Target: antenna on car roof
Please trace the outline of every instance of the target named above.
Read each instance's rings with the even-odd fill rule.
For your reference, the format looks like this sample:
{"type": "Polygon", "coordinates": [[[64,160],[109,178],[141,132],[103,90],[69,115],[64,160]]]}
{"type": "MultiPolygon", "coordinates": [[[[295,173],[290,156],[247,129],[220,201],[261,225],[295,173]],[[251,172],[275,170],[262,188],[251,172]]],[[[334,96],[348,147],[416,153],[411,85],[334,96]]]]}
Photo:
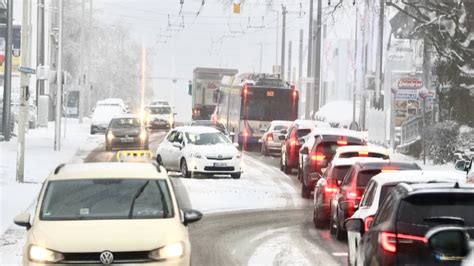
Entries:
{"type": "Polygon", "coordinates": [[[54,172],[54,176],[55,175],[59,174],[57,173],[66,165],[63,163],[59,165],[55,168],[54,172]]]}

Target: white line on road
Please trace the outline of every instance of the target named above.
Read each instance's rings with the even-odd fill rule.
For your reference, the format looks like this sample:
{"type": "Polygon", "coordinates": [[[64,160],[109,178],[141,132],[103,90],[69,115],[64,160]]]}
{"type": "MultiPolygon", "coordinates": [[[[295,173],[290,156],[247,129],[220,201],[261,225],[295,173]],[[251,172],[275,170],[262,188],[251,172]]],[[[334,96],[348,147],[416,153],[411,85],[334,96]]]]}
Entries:
{"type": "Polygon", "coordinates": [[[346,252],[333,252],[332,255],[338,257],[348,256],[348,253],[346,252]]]}

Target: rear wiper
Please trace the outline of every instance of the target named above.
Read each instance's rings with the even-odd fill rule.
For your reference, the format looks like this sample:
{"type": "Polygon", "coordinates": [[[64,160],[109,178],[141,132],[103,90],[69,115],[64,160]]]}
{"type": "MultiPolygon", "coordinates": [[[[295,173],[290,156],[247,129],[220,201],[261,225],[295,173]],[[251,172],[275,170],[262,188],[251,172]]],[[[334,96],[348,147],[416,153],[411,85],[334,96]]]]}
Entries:
{"type": "Polygon", "coordinates": [[[143,192],[146,186],[148,185],[149,181],[146,181],[145,184],[138,189],[133,198],[132,201],[128,216],[129,219],[132,219],[133,215],[134,205],[135,205],[135,201],[143,192]]]}
{"type": "Polygon", "coordinates": [[[424,221],[436,223],[441,224],[454,224],[463,226],[465,223],[464,219],[459,217],[445,216],[434,216],[425,218],[424,217],[424,221]]]}

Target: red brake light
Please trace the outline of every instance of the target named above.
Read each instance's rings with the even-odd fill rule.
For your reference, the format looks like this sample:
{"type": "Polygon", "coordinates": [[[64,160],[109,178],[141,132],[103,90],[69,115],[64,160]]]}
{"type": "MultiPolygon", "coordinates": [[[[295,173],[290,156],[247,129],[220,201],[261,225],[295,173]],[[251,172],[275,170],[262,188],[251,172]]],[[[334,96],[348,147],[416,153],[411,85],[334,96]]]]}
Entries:
{"type": "Polygon", "coordinates": [[[369,230],[374,219],[374,216],[369,216],[365,218],[364,223],[365,232],[369,231],[369,230]]]}
{"type": "Polygon", "coordinates": [[[382,169],[381,172],[385,173],[392,172],[396,172],[399,170],[393,169],[382,169]]]}
{"type": "Polygon", "coordinates": [[[397,234],[386,232],[381,232],[379,238],[379,242],[382,247],[385,251],[392,252],[396,252],[396,242],[404,243],[409,244],[413,242],[413,241],[417,241],[422,242],[426,244],[428,242],[426,238],[424,237],[411,235],[401,234],[397,234]]]}
{"type": "Polygon", "coordinates": [[[396,236],[394,233],[382,232],[379,237],[379,242],[381,246],[385,251],[390,252],[396,252],[396,236]]]}
{"type": "Polygon", "coordinates": [[[290,145],[291,146],[295,146],[297,143],[297,141],[295,140],[291,140],[290,145]]]}
{"type": "Polygon", "coordinates": [[[336,193],[338,189],[339,188],[335,187],[326,186],[325,188],[325,192],[328,193],[336,193]]]}
{"type": "Polygon", "coordinates": [[[321,153],[318,153],[311,155],[311,160],[314,161],[319,161],[319,162],[324,160],[327,157],[323,154],[321,153]]]}
{"type": "Polygon", "coordinates": [[[358,153],[359,157],[368,157],[369,153],[368,151],[359,151],[358,153]]]}
{"type": "Polygon", "coordinates": [[[298,95],[298,93],[295,89],[293,92],[293,97],[297,97],[298,95]]]}
{"type": "Polygon", "coordinates": [[[347,145],[347,140],[342,139],[337,141],[337,145],[338,145],[342,146],[347,145]]]}
{"type": "Polygon", "coordinates": [[[267,141],[273,141],[273,134],[271,133],[270,132],[267,136],[267,141]]]}
{"type": "Polygon", "coordinates": [[[249,133],[247,129],[244,129],[243,131],[243,135],[244,137],[248,137],[249,135],[249,133]]]}
{"type": "Polygon", "coordinates": [[[347,199],[360,199],[360,197],[358,197],[356,192],[351,192],[353,191],[349,192],[347,197],[349,198],[347,199]]]}
{"type": "Polygon", "coordinates": [[[244,86],[244,91],[243,89],[244,95],[246,95],[248,94],[248,87],[246,86],[244,86]]]}

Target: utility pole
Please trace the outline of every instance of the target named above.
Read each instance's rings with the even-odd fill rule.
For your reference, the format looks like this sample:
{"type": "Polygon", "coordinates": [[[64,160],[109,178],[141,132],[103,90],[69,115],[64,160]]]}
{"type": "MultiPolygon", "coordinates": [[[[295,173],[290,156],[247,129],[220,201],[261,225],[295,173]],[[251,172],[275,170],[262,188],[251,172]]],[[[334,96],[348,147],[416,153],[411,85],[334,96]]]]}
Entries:
{"type": "MultiPolygon", "coordinates": [[[[37,68],[41,67],[45,65],[45,33],[44,35],[45,27],[45,20],[44,16],[45,12],[45,0],[38,0],[37,9],[37,52],[36,56],[37,62],[37,68]]],[[[44,83],[46,82],[42,79],[37,79],[36,84],[37,88],[36,89],[36,103],[37,107],[39,104],[38,100],[40,95],[45,95],[44,83]]]]}
{"type": "Polygon", "coordinates": [[[281,65],[280,70],[281,74],[281,78],[284,82],[285,78],[285,74],[284,76],[285,68],[285,54],[286,30],[286,17],[287,11],[285,6],[283,4],[282,7],[282,17],[283,15],[282,24],[282,41],[281,60],[281,65]]]}
{"type": "Polygon", "coordinates": [[[385,0],[379,0],[380,10],[379,8],[378,35],[376,54],[376,59],[375,94],[375,106],[378,108],[382,107],[380,101],[381,92],[382,86],[382,79],[383,71],[382,73],[383,57],[383,46],[384,24],[384,12],[385,0]]]}
{"type": "Polygon", "coordinates": [[[89,24],[88,26],[89,30],[87,48],[88,57],[87,80],[87,103],[86,115],[90,115],[89,111],[90,112],[92,104],[91,96],[92,92],[91,90],[92,86],[91,79],[92,57],[92,33],[93,27],[92,27],[93,5],[93,0],[88,0],[90,1],[89,6],[89,18],[88,22],[89,24]]]}
{"type": "MultiPolygon", "coordinates": [[[[17,153],[16,180],[19,184],[24,182],[24,170],[25,148],[25,134],[27,123],[27,118],[29,102],[29,75],[25,72],[21,72],[20,81],[19,117],[17,153]]],[[[30,0],[23,0],[22,13],[21,52],[21,67],[28,68],[30,67],[29,52],[30,11],[29,4],[30,0]]]]}
{"type": "Polygon", "coordinates": [[[85,102],[85,88],[84,67],[85,61],[84,63],[85,37],[85,0],[81,0],[82,13],[81,14],[81,19],[80,42],[80,58],[79,85],[80,90],[79,94],[80,96],[79,105],[79,112],[78,116],[79,124],[83,122],[84,111],[85,105],[84,100],[85,102]]]}
{"type": "Polygon", "coordinates": [[[288,70],[287,75],[288,81],[291,81],[291,73],[292,57],[292,41],[289,41],[288,54],[288,70]]]}
{"type": "Polygon", "coordinates": [[[63,0],[58,0],[58,17],[59,15],[58,24],[58,40],[57,63],[57,74],[56,83],[57,81],[56,88],[56,108],[55,128],[55,132],[54,151],[60,151],[61,147],[60,143],[61,139],[61,125],[62,103],[62,82],[63,77],[62,72],[62,66],[63,28],[63,0]]]}
{"type": "Polygon", "coordinates": [[[5,141],[9,141],[11,136],[11,130],[10,126],[11,120],[11,89],[12,55],[12,32],[13,10],[13,0],[7,0],[7,16],[5,53],[5,57],[4,80],[4,89],[2,126],[3,135],[5,141]]]}
{"type": "Polygon", "coordinates": [[[358,24],[358,11],[356,6],[355,22],[354,39],[355,37],[354,52],[354,70],[353,77],[354,75],[353,94],[353,118],[352,123],[356,122],[356,100],[357,80],[357,56],[358,40],[357,36],[358,24]]]}
{"type": "MultiPolygon", "coordinates": [[[[313,30],[313,0],[310,0],[309,21],[308,39],[308,43],[307,74],[307,78],[313,77],[312,72],[312,61],[313,59],[312,54],[314,33],[313,30]]],[[[312,89],[311,82],[307,82],[306,86],[305,109],[305,118],[309,120],[311,105],[311,91],[312,89]]]]}
{"type": "Polygon", "coordinates": [[[304,34],[303,29],[300,29],[299,42],[299,53],[298,70],[298,86],[301,87],[301,83],[303,67],[303,40],[304,34]]]}
{"type": "Polygon", "coordinates": [[[316,22],[317,20],[316,27],[316,42],[314,54],[314,89],[313,108],[314,114],[319,110],[320,92],[320,87],[321,65],[321,55],[322,37],[321,39],[322,34],[321,30],[322,26],[322,0],[318,0],[317,15],[316,22]]]}

